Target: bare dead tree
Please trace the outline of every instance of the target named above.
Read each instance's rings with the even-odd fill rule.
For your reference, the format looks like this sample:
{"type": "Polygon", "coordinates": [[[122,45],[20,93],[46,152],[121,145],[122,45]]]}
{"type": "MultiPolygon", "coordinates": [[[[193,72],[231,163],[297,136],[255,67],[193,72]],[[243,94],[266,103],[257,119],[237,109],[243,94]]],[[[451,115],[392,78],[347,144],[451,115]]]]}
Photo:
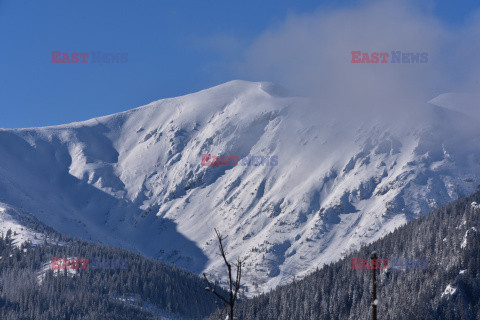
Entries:
{"type": "Polygon", "coordinates": [[[219,233],[217,229],[214,229],[218,240],[220,253],[222,257],[227,268],[228,274],[229,295],[226,297],[216,291],[216,287],[217,283],[216,280],[212,285],[212,282],[208,280],[207,275],[204,273],[203,275],[207,283],[206,290],[210,292],[216,296],[223,304],[223,308],[221,308],[217,305],[219,316],[222,320],[225,313],[228,309],[228,320],[234,320],[234,309],[235,305],[241,285],[242,270],[245,260],[238,257],[237,256],[236,263],[232,263],[236,270],[235,280],[233,277],[232,264],[228,260],[224,249],[223,242],[226,238],[219,233]]]}

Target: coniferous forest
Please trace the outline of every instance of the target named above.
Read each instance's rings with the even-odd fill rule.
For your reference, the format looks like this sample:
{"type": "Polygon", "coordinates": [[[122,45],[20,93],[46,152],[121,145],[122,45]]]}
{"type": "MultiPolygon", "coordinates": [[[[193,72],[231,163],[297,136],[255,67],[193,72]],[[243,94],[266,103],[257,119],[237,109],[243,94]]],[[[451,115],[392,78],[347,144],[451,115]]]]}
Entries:
{"type": "Polygon", "coordinates": [[[56,244],[46,243],[34,246],[27,242],[20,247],[12,246],[10,234],[6,233],[0,240],[0,319],[5,320],[32,319],[93,319],[164,319],[164,315],[171,319],[199,319],[215,310],[215,304],[210,295],[204,289],[204,282],[198,276],[179,268],[120,249],[102,246],[57,235],[53,235],[56,244]],[[75,257],[95,257],[105,264],[97,268],[81,268],[52,270],[51,257],[75,257]],[[128,267],[111,264],[107,266],[106,262],[127,261],[128,267]]]}
{"type": "Polygon", "coordinates": [[[407,319],[480,319],[480,205],[480,191],[470,196],[460,199],[435,210],[426,216],[410,222],[377,241],[350,254],[342,260],[324,267],[301,280],[277,288],[269,293],[261,295],[240,304],[237,310],[238,319],[261,320],[273,319],[277,320],[310,319],[371,319],[371,270],[362,270],[352,269],[352,257],[369,258],[372,252],[376,252],[379,258],[403,257],[407,259],[427,259],[428,264],[427,268],[405,268],[405,270],[379,269],[377,277],[378,319],[390,319],[394,320],[407,319]]]}
{"type": "MultiPolygon", "coordinates": [[[[427,259],[426,268],[407,268],[400,270],[390,268],[377,270],[378,319],[480,319],[480,313],[480,191],[468,197],[459,199],[397,229],[381,239],[350,254],[340,261],[325,266],[304,278],[279,287],[269,293],[240,301],[235,310],[235,319],[260,319],[371,319],[371,269],[352,269],[352,257],[368,258],[374,250],[380,258],[403,257],[407,259],[427,259]]],[[[34,246],[28,242],[19,247],[13,245],[10,231],[0,237],[0,319],[165,319],[204,319],[216,319],[216,305],[211,294],[205,290],[205,281],[198,276],[179,268],[120,249],[103,246],[63,236],[41,226],[39,230],[48,233],[48,241],[34,246]],[[51,257],[95,257],[104,261],[128,261],[128,269],[116,266],[70,270],[66,269],[52,270],[51,257]]]]}

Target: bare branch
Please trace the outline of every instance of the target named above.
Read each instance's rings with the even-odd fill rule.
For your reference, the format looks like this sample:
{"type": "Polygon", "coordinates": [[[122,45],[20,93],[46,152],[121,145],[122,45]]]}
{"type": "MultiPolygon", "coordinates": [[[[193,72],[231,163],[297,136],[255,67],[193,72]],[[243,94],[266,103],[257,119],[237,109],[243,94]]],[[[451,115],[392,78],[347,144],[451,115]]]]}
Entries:
{"type": "Polygon", "coordinates": [[[220,232],[216,229],[214,229],[216,236],[218,240],[220,253],[227,268],[228,273],[228,277],[229,295],[228,299],[224,297],[220,294],[215,291],[216,287],[216,283],[212,285],[212,283],[208,279],[205,273],[203,275],[207,283],[207,288],[205,289],[212,293],[221,300],[224,304],[224,308],[220,309],[216,301],[215,300],[216,305],[221,317],[224,311],[227,306],[229,307],[229,319],[232,320],[234,319],[234,308],[236,300],[237,300],[239,291],[241,287],[242,270],[244,263],[246,259],[242,259],[237,256],[236,263],[233,264],[236,269],[235,280],[233,279],[232,270],[232,264],[228,260],[223,243],[226,238],[222,236],[220,232]]]}
{"type": "Polygon", "coordinates": [[[211,283],[208,279],[205,273],[203,275],[207,283],[208,288],[206,290],[212,293],[216,296],[226,304],[229,304],[229,301],[227,300],[221,295],[215,291],[216,287],[216,282],[213,286],[211,283]]]}

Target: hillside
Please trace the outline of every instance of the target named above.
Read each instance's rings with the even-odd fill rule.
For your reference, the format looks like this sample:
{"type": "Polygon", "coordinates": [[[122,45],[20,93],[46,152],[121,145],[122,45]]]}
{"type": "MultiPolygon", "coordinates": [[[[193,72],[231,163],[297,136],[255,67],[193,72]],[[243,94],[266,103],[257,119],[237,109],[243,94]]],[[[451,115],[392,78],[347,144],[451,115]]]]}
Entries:
{"type": "Polygon", "coordinates": [[[180,320],[200,319],[212,313],[216,307],[209,293],[204,290],[204,280],[195,275],[180,268],[134,254],[123,249],[101,246],[51,233],[48,238],[54,243],[45,242],[34,245],[28,241],[19,246],[14,245],[13,233],[8,232],[0,240],[0,318],[6,320],[29,319],[70,319],[95,320],[99,319],[180,320]],[[52,258],[68,259],[66,264],[53,263],[52,258]],[[90,260],[84,263],[84,259],[90,260]]]}
{"type": "Polygon", "coordinates": [[[410,222],[379,240],[352,253],[346,258],[317,270],[303,279],[277,288],[270,293],[259,296],[240,304],[237,313],[240,319],[278,319],[282,320],[301,319],[371,319],[371,270],[362,270],[352,269],[352,257],[369,258],[372,251],[376,251],[379,258],[391,259],[387,270],[377,270],[378,319],[431,319],[439,320],[480,319],[480,191],[470,196],[460,199],[433,211],[429,215],[410,222]],[[426,267],[410,268],[405,264],[399,268],[393,268],[392,260],[396,258],[428,260],[426,267]]]}

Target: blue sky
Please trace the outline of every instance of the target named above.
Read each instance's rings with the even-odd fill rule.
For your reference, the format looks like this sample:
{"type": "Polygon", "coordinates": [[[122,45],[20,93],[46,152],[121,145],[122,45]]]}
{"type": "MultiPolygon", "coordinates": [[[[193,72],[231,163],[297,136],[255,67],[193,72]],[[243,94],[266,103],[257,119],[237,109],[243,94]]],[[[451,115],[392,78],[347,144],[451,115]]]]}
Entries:
{"type": "MultiPolygon", "coordinates": [[[[286,1],[282,0],[230,1],[139,0],[89,1],[44,1],[0,0],[0,127],[9,128],[53,125],[83,120],[126,110],[163,98],[185,94],[238,78],[249,80],[270,80],[267,75],[249,75],[234,67],[242,58],[246,49],[267,30],[271,30],[281,26],[288,17],[326,10],[335,10],[339,8],[354,8],[360,4],[356,1],[286,1]],[[128,53],[128,63],[110,63],[62,64],[51,63],[51,51],[80,52],[128,53]]],[[[478,9],[477,1],[425,1],[419,9],[427,12],[452,29],[461,27],[470,17],[472,11],[478,9]]]]}

